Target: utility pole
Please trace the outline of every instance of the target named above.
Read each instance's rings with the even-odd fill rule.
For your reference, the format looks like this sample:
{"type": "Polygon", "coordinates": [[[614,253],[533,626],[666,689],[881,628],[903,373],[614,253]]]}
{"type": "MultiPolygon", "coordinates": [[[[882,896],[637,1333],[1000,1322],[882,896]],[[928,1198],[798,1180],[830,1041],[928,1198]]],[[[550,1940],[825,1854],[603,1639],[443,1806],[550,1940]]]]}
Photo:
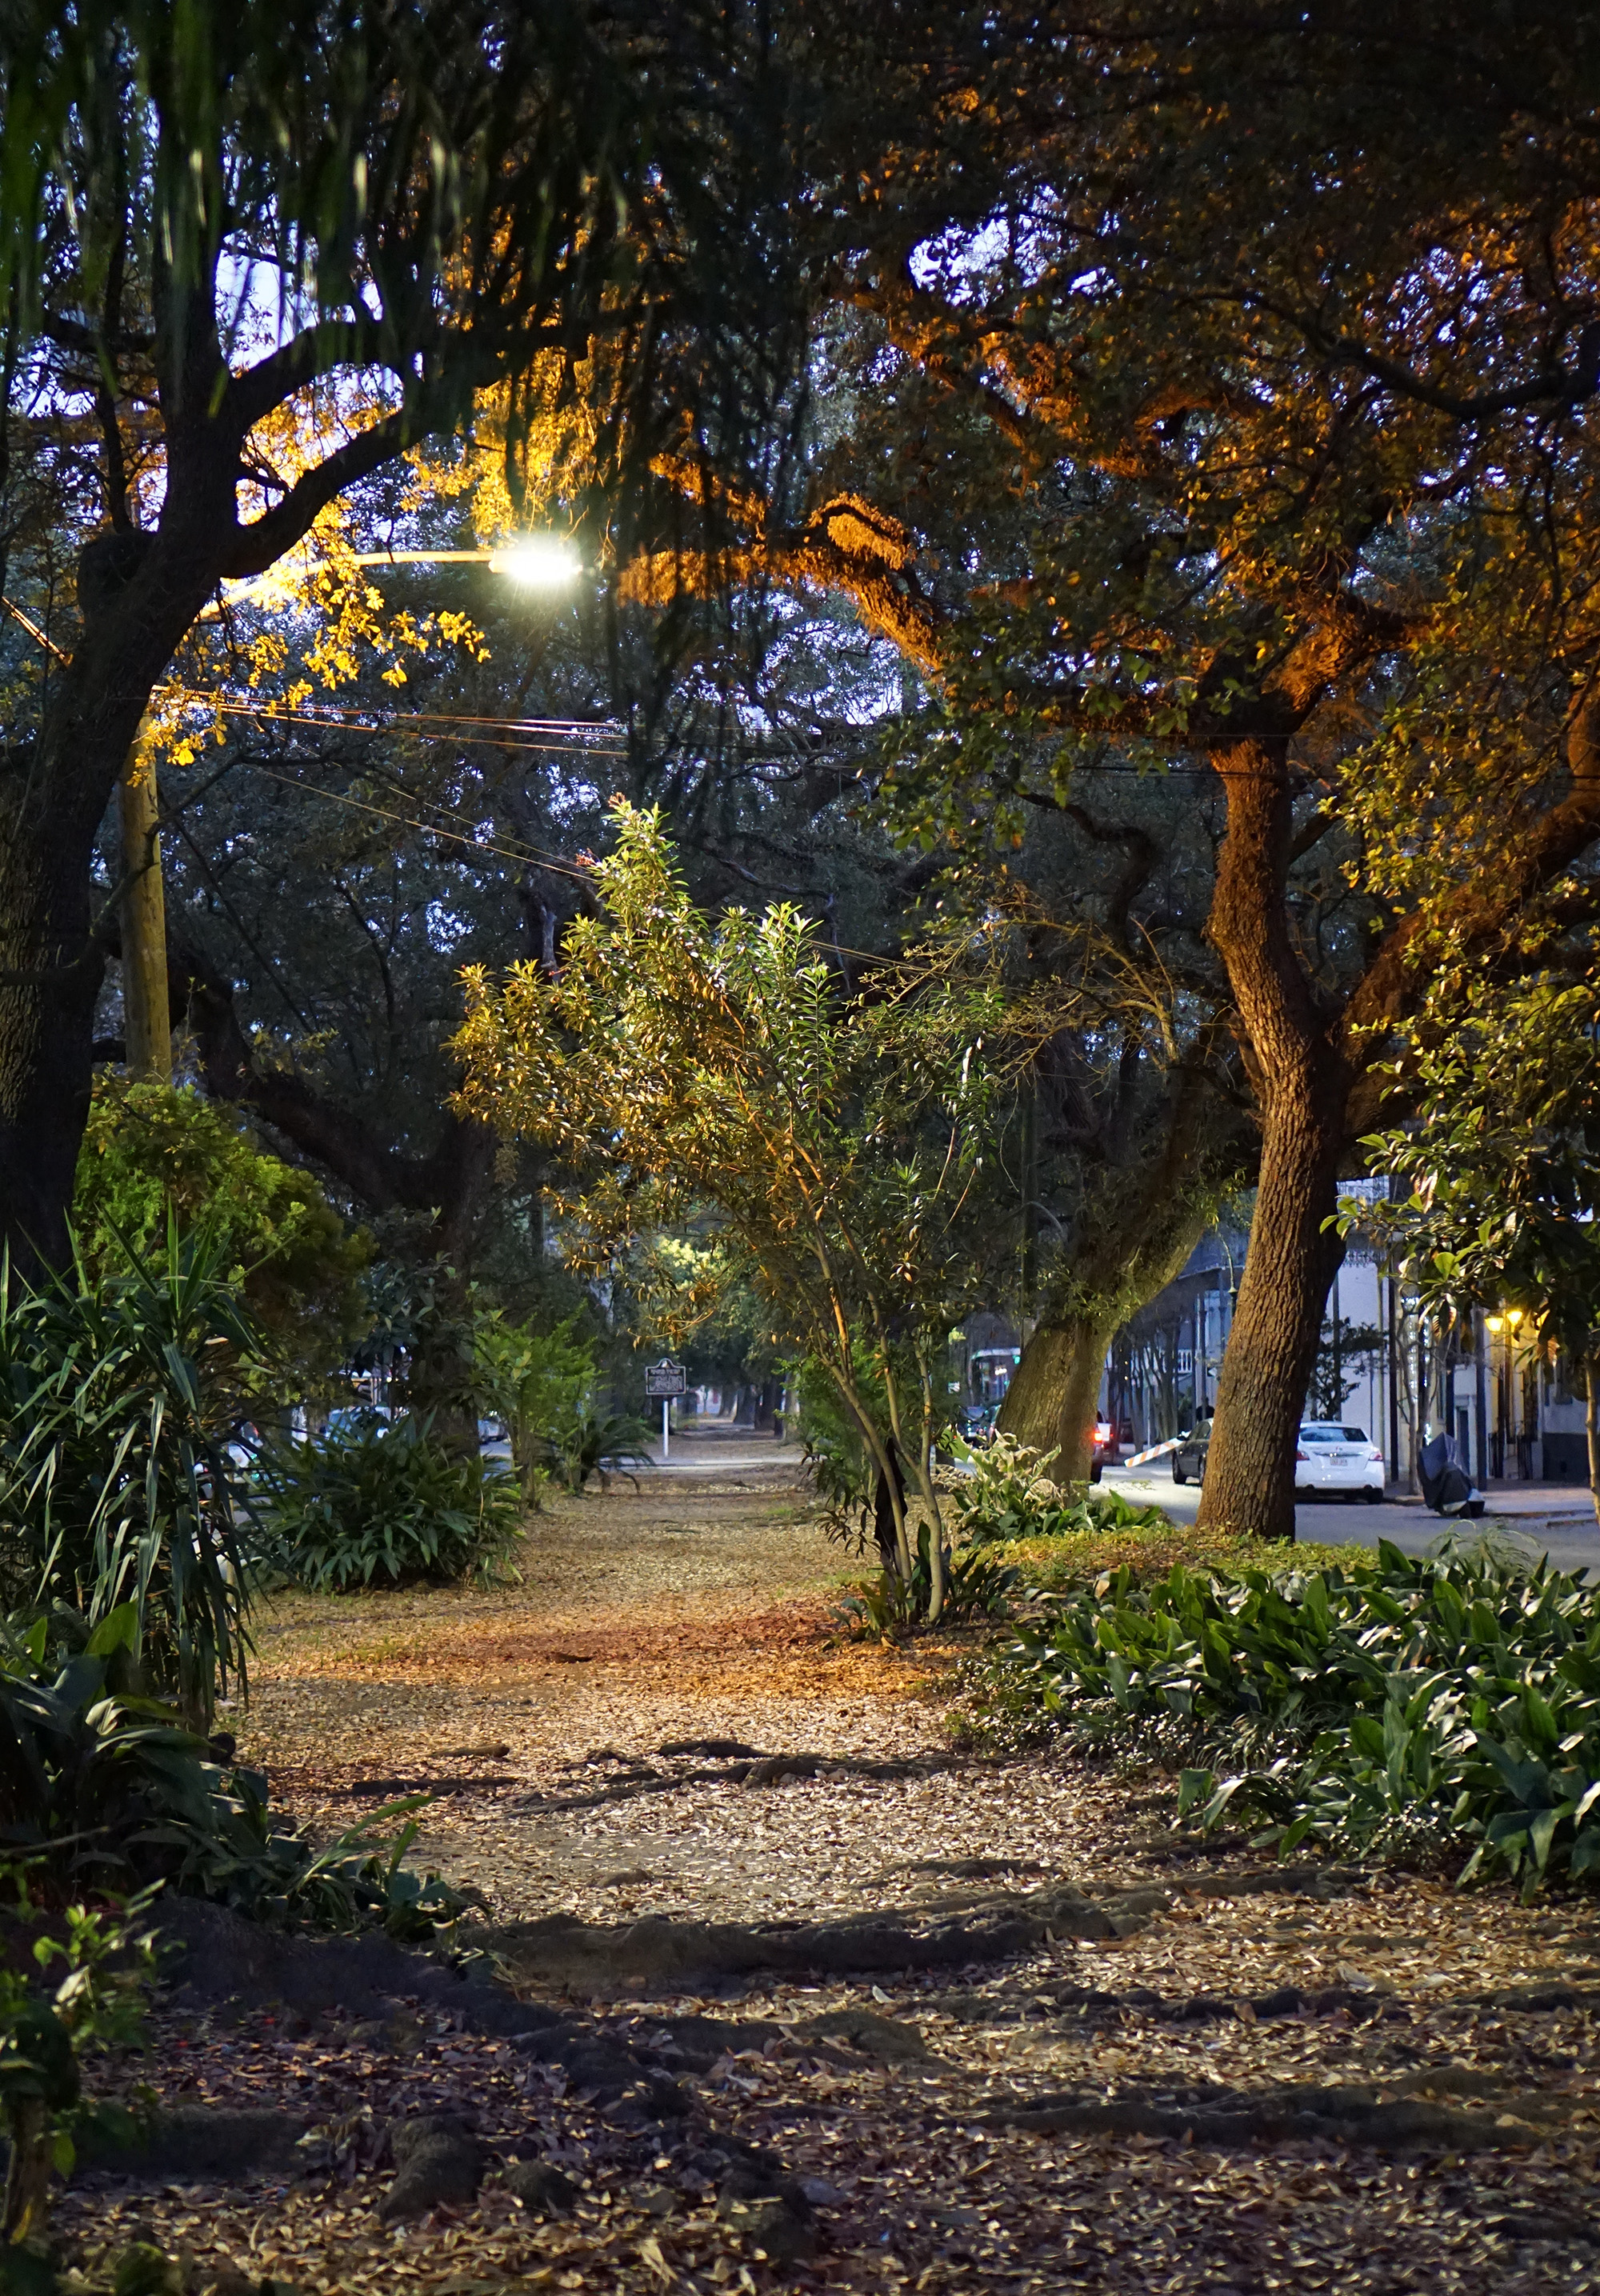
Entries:
{"type": "Polygon", "coordinates": [[[119,786],[122,869],[126,882],[120,903],[126,1070],[131,1078],[171,1085],[172,1072],[165,920],[159,829],[159,804],[149,721],[142,719],[119,786]]]}

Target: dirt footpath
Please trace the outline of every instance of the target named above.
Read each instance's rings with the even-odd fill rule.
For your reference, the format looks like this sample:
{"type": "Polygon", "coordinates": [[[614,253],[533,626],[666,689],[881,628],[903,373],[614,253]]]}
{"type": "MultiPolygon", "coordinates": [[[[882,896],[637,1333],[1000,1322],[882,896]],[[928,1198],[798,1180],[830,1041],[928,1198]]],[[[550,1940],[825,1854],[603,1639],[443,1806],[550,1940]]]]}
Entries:
{"type": "Polygon", "coordinates": [[[87,2188],[71,2206],[106,2235],[135,2221],[195,2251],[194,2288],[220,2259],[310,2290],[713,2290],[1260,2292],[1600,2290],[1600,2108],[1593,2034],[1600,1997],[1600,1919],[1592,1897],[1532,1906],[1394,1870],[1276,1866],[1237,1842],[1197,1852],[1170,1833],[1171,1792],[1063,1759],[988,1762],[954,1751],[941,1718],[956,1646],[907,1654],[840,1640],[828,1625],[842,1564],[783,1467],[729,1471],[562,1505],[535,1533],[517,1589],[279,1603],[266,1620],[242,1749],[270,1769],[275,1793],[330,1832],[396,1792],[432,1789],[428,1856],[490,1901],[492,1960],[519,1997],[367,1972],[260,1977],[265,2012],[175,1997],[159,2080],[169,2105],[275,2106],[301,2169],[229,2185],[87,2188]],[[477,2166],[415,2215],[395,2203],[397,2133],[445,2114],[477,2166]],[[573,2182],[559,2208],[537,2201],[551,2169],[573,2182]]]}

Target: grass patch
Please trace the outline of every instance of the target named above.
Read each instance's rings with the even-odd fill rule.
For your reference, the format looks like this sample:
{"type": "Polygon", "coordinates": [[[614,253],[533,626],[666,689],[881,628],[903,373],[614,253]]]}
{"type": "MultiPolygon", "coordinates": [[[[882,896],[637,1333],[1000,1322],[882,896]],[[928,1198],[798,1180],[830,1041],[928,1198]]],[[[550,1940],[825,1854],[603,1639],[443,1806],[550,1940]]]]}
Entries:
{"type": "Polygon", "coordinates": [[[1161,1523],[1022,1538],[996,1543],[985,1551],[1017,1570],[1024,1585],[1041,1593],[1055,1593],[1088,1583],[1105,1572],[1128,1568],[1142,1577],[1165,1575],[1176,1566],[1234,1574],[1251,1570],[1314,1571],[1337,1567],[1348,1571],[1373,1562],[1372,1549],[1356,1543],[1330,1544],[1309,1541],[1286,1545],[1164,1519],[1161,1523]]]}

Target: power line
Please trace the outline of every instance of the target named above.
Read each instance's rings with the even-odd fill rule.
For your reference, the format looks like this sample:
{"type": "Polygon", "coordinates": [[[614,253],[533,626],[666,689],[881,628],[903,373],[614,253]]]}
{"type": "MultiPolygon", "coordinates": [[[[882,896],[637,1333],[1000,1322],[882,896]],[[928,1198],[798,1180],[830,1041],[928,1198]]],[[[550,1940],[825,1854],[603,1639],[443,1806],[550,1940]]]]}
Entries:
{"type": "Polygon", "coordinates": [[[571,865],[555,861],[531,849],[519,849],[443,828],[439,824],[375,806],[341,792],[324,790],[308,782],[276,771],[252,759],[245,759],[247,767],[279,783],[332,803],[350,808],[414,831],[463,845],[472,851],[510,860],[525,866],[534,865],[572,877],[575,881],[588,882],[588,873],[571,865]]]}
{"type": "Polygon", "coordinates": [[[285,705],[248,702],[187,689],[158,687],[156,693],[210,708],[223,715],[242,717],[266,723],[384,736],[406,733],[414,724],[423,721],[449,725],[462,724],[503,729],[488,732],[415,733],[412,737],[421,742],[458,746],[484,746],[557,755],[572,755],[575,742],[584,757],[627,758],[626,747],[601,746],[580,739],[590,728],[585,721],[523,721],[476,718],[456,721],[443,713],[397,714],[375,724],[332,709],[293,709],[285,705]],[[529,731],[546,731],[554,738],[530,740],[523,737],[529,731]]]}
{"type": "MultiPolygon", "coordinates": [[[[246,767],[284,785],[413,830],[466,847],[469,850],[542,868],[592,887],[594,871],[546,857],[536,849],[513,847],[472,837],[334,791],[327,791],[247,758],[246,767]]],[[[817,953],[825,956],[828,950],[874,964],[890,964],[903,971],[910,969],[907,957],[881,950],[868,951],[830,940],[824,950],[819,945],[817,953]]],[[[932,976],[935,967],[914,968],[932,976]]]]}

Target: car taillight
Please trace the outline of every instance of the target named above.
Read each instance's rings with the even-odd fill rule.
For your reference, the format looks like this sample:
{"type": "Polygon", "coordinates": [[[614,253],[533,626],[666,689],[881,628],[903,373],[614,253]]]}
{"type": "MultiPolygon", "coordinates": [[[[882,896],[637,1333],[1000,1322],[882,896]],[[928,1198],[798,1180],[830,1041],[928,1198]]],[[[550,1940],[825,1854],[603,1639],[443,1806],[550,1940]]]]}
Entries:
{"type": "Polygon", "coordinates": [[[1304,1449],[1297,1447],[1295,1456],[1297,1463],[1308,1461],[1310,1455],[1304,1449]]]}
{"type": "Polygon", "coordinates": [[[1381,1464],[1384,1464],[1384,1455],[1382,1450],[1374,1447],[1370,1447],[1368,1453],[1368,1458],[1370,1463],[1381,1464]]]}

